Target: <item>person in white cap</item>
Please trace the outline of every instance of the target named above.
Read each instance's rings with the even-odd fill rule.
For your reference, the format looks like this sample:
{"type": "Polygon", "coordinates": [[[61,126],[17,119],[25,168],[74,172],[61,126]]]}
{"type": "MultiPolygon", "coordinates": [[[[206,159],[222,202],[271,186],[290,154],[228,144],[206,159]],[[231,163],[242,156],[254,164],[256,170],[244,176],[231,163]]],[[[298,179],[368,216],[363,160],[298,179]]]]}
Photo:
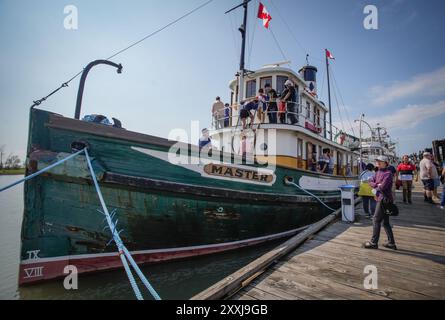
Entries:
{"type": "Polygon", "coordinates": [[[375,200],[377,201],[373,221],[373,232],[371,241],[364,243],[363,247],[367,249],[378,249],[378,244],[382,222],[389,241],[383,246],[390,249],[397,250],[394,237],[393,231],[389,221],[389,215],[384,210],[382,206],[384,201],[387,202],[394,202],[392,192],[393,176],[392,172],[388,168],[389,162],[387,156],[379,156],[376,160],[376,165],[378,170],[374,177],[369,180],[369,184],[373,189],[373,193],[375,193],[375,200]]]}
{"type": "Polygon", "coordinates": [[[287,79],[284,85],[285,85],[286,89],[283,93],[286,95],[282,96],[281,101],[286,103],[287,109],[287,114],[289,121],[290,119],[291,124],[296,124],[298,121],[296,115],[296,111],[297,95],[296,90],[292,81],[287,79]]]}

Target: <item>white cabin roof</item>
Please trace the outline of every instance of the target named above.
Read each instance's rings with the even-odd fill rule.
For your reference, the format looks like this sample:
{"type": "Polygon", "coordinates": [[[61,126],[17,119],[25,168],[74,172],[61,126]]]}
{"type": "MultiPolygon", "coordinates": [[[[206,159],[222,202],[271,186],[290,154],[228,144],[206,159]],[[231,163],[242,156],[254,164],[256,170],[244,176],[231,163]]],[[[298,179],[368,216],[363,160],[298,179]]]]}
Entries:
{"type": "MultiPolygon", "coordinates": [[[[289,68],[279,67],[274,67],[266,66],[251,73],[244,78],[246,79],[250,78],[248,77],[255,78],[258,76],[272,75],[281,74],[285,74],[289,76],[290,76],[291,80],[298,82],[299,85],[306,87],[306,84],[304,80],[300,75],[289,68]]],[[[230,89],[234,90],[237,82],[237,79],[232,79],[229,83],[229,85],[230,89]]]]}

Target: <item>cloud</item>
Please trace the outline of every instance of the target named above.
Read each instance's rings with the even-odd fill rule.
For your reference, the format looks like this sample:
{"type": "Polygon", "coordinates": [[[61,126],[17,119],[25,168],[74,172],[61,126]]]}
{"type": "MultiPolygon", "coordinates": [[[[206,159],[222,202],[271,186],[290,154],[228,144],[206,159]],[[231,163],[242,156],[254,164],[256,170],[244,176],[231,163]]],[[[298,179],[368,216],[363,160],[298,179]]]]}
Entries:
{"type": "MultiPolygon", "coordinates": [[[[414,105],[408,105],[405,107],[397,110],[390,114],[382,114],[378,116],[370,117],[365,117],[364,120],[370,124],[374,129],[379,124],[388,129],[388,132],[392,132],[399,130],[411,129],[416,127],[423,122],[427,120],[438,116],[445,115],[445,100],[440,101],[432,104],[414,105]]],[[[359,121],[351,123],[357,136],[359,132],[359,121]]],[[[363,134],[365,135],[369,134],[369,127],[363,123],[362,129],[363,134]]],[[[337,121],[333,121],[333,125],[338,128],[342,128],[341,122],[337,121]]],[[[350,128],[349,123],[344,120],[345,129],[350,133],[350,128]]],[[[414,137],[419,137],[421,133],[415,133],[412,137],[414,141],[414,137]]]]}
{"type": "Polygon", "coordinates": [[[445,114],[445,99],[440,101],[432,104],[414,105],[409,105],[390,114],[384,115],[377,117],[372,117],[365,120],[373,125],[379,123],[387,128],[391,130],[404,129],[409,129],[414,128],[426,120],[445,114]]]}
{"type": "Polygon", "coordinates": [[[395,82],[388,86],[376,86],[371,89],[372,99],[372,103],[378,106],[382,106],[399,99],[416,96],[438,96],[445,95],[445,66],[439,69],[429,73],[414,76],[410,80],[401,82],[395,82]]]}

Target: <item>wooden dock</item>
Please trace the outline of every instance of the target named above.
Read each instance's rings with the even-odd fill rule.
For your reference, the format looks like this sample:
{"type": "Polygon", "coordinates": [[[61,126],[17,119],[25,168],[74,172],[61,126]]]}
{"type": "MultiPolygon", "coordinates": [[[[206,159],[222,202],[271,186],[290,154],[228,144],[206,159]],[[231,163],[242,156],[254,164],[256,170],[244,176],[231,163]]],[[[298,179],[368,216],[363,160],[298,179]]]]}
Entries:
{"type": "Polygon", "coordinates": [[[362,243],[370,240],[372,229],[372,221],[364,216],[361,204],[357,206],[357,215],[355,224],[348,224],[336,219],[326,219],[328,222],[306,231],[289,240],[285,245],[275,249],[196,296],[192,299],[227,299],[252,300],[353,299],[445,299],[445,213],[436,206],[423,202],[423,197],[419,184],[413,194],[413,206],[400,203],[401,194],[397,194],[400,216],[391,218],[398,251],[386,249],[381,245],[387,240],[383,227],[380,239],[380,246],[378,250],[366,250],[361,247],[362,243]],[[365,288],[364,281],[369,274],[364,272],[367,266],[375,266],[377,273],[377,288],[365,288]],[[282,256],[283,248],[291,252],[282,256]]]}

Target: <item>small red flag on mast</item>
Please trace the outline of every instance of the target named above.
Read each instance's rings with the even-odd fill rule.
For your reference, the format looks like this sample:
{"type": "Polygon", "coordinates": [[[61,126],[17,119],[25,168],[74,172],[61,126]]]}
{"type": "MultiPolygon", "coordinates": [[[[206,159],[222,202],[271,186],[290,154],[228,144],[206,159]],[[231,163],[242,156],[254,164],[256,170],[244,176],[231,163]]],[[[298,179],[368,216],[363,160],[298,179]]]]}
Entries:
{"type": "Polygon", "coordinates": [[[260,2],[259,4],[258,13],[257,17],[263,20],[263,23],[264,27],[268,29],[269,28],[269,24],[272,19],[272,18],[266,9],[264,5],[260,2]]]}
{"type": "Polygon", "coordinates": [[[335,59],[329,50],[325,49],[326,51],[326,57],[330,59],[334,59],[335,61],[335,59]]]}

